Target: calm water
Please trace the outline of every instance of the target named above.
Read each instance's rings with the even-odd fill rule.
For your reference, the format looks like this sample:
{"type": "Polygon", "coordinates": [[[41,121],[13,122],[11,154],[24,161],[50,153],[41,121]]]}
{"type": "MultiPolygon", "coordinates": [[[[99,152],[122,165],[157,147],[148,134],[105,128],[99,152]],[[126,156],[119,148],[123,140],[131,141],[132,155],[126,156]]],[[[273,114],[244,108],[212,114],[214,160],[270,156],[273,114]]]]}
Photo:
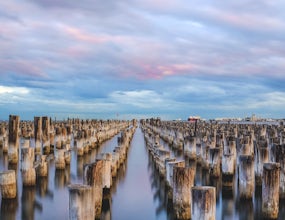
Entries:
{"type": "Polygon", "coordinates": [[[128,155],[128,159],[126,173],[125,178],[121,181],[118,184],[116,192],[112,196],[112,219],[120,220],[131,219],[145,220],[146,219],[166,219],[166,210],[160,210],[160,202],[158,198],[156,198],[156,190],[153,186],[153,175],[152,171],[149,167],[148,160],[148,155],[145,147],[144,138],[142,133],[140,129],[137,129],[132,140],[130,150],[128,155]]]}
{"type": "MultiPolygon", "coordinates": [[[[102,219],[124,220],[127,219],[149,219],[168,220],[172,219],[171,207],[168,201],[165,180],[158,175],[153,162],[146,149],[142,131],[138,128],[135,133],[128,154],[128,160],[120,169],[118,176],[114,181],[113,186],[111,191],[112,199],[108,198],[104,200],[104,207],[102,219]]],[[[68,219],[68,213],[69,197],[67,187],[70,183],[82,183],[83,173],[83,164],[94,161],[97,155],[104,152],[111,152],[117,145],[117,136],[106,142],[98,149],[94,150],[89,154],[77,159],[76,153],[72,151],[72,160],[70,166],[62,171],[55,171],[54,161],[50,161],[48,178],[37,179],[37,187],[27,187],[23,188],[21,180],[20,167],[11,167],[18,170],[18,197],[14,200],[1,202],[0,219],[21,219],[25,220],[52,219],[68,219]]],[[[196,167],[195,185],[211,185],[216,187],[217,191],[216,219],[230,220],[231,219],[261,219],[261,190],[257,188],[253,200],[239,202],[237,185],[236,181],[232,190],[223,189],[221,178],[211,179],[208,173],[195,163],[186,160],[187,165],[196,167]]],[[[3,155],[2,150],[0,150],[0,170],[8,169],[8,160],[7,155],[3,155]]],[[[279,219],[285,219],[285,201],[280,201],[279,219]]],[[[171,154],[179,158],[183,158],[181,153],[174,151],[162,141],[165,147],[172,151],[171,154]]]]}

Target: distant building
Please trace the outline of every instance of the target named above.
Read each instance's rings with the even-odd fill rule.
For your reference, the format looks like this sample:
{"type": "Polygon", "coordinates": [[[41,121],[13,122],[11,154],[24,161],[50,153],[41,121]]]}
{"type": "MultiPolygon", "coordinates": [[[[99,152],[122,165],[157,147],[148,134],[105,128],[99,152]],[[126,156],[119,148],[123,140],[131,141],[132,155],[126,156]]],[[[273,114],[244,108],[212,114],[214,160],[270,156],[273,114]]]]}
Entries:
{"type": "Polygon", "coordinates": [[[254,114],[253,113],[251,117],[245,117],[245,121],[250,121],[254,122],[258,121],[258,119],[256,115],[254,114]]]}
{"type": "Polygon", "coordinates": [[[188,119],[188,121],[193,122],[201,119],[201,117],[199,116],[189,116],[188,119]]]}
{"type": "Polygon", "coordinates": [[[251,121],[257,121],[257,118],[255,114],[252,114],[251,121]]]}

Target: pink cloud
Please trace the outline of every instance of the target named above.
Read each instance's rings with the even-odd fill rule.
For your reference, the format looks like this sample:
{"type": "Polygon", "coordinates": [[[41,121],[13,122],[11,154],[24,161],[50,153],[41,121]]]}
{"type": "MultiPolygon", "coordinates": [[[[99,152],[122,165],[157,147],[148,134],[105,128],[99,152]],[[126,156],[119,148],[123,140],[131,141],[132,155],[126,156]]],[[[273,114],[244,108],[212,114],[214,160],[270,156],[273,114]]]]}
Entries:
{"type": "Polygon", "coordinates": [[[47,76],[43,69],[41,65],[41,63],[35,61],[21,60],[16,60],[0,59],[1,72],[0,73],[5,74],[13,73],[30,76],[41,77],[45,77],[47,76]]]}
{"type": "Polygon", "coordinates": [[[68,35],[73,38],[77,40],[92,43],[100,43],[105,42],[109,40],[109,38],[105,36],[97,36],[93,34],[91,34],[78,28],[67,26],[66,26],[63,31],[68,35]]]}
{"type": "Polygon", "coordinates": [[[200,10],[202,11],[200,12],[204,12],[207,16],[208,17],[215,21],[216,21],[230,25],[232,27],[236,27],[249,30],[262,31],[269,32],[274,30],[277,31],[284,30],[285,26],[284,22],[277,17],[271,16],[264,14],[260,13],[253,13],[252,11],[238,12],[237,10],[233,11],[229,9],[219,9],[212,7],[208,7],[200,10]]]}
{"type": "Polygon", "coordinates": [[[135,77],[141,80],[156,79],[161,79],[167,76],[173,75],[188,74],[196,74],[197,66],[192,64],[164,64],[157,62],[153,61],[152,63],[146,62],[142,60],[132,60],[131,63],[134,68],[132,68],[132,70],[121,71],[123,77],[135,77]]]}

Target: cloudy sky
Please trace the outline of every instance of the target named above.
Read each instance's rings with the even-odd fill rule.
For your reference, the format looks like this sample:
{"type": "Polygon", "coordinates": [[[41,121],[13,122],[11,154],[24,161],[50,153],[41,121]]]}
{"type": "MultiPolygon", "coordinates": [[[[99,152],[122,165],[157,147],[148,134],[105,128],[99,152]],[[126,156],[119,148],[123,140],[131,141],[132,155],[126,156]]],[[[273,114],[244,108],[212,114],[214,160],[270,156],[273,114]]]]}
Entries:
{"type": "Polygon", "coordinates": [[[74,117],[89,118],[126,118],[159,116],[164,119],[185,119],[190,115],[199,115],[204,118],[229,117],[244,117],[253,114],[262,117],[285,118],[285,0],[238,1],[206,0],[108,0],[104,1],[94,0],[10,0],[0,2],[0,119],[7,119],[10,114],[18,114],[23,119],[31,119],[35,116],[44,115],[60,118],[74,117]]]}

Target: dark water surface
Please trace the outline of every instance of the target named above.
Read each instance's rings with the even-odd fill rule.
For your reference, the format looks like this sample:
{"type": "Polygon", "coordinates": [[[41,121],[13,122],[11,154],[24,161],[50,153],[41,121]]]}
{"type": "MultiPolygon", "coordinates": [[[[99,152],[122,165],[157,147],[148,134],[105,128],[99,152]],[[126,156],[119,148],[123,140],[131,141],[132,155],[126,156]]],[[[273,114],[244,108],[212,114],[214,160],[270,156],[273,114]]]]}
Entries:
{"type": "MultiPolygon", "coordinates": [[[[142,131],[139,127],[135,133],[128,154],[127,161],[119,170],[118,177],[114,179],[111,194],[111,198],[104,205],[104,212],[101,219],[125,220],[127,219],[150,220],[168,220],[172,219],[172,211],[168,201],[165,180],[159,176],[152,160],[147,151],[142,131]]],[[[48,178],[37,179],[37,187],[23,187],[21,179],[20,164],[16,167],[9,167],[17,170],[17,183],[18,187],[17,198],[14,200],[1,202],[0,220],[9,220],[20,219],[24,220],[53,219],[68,219],[69,196],[67,186],[72,183],[82,183],[83,175],[83,164],[95,161],[96,155],[106,152],[112,152],[117,145],[117,135],[95,150],[81,158],[77,158],[76,152],[72,150],[72,157],[71,164],[66,169],[61,171],[55,170],[54,160],[49,162],[49,174],[48,178]]],[[[194,162],[186,161],[187,165],[196,167],[195,185],[211,185],[216,187],[217,194],[216,215],[216,219],[230,220],[231,219],[261,219],[261,189],[256,189],[255,194],[253,199],[248,201],[240,201],[238,197],[237,181],[234,179],[235,185],[231,190],[223,189],[221,178],[210,179],[208,171],[203,171],[201,167],[194,162]]],[[[7,154],[3,154],[0,149],[0,171],[8,169],[8,161],[7,154]]],[[[279,215],[279,219],[285,219],[285,202],[280,200],[279,215]]],[[[180,152],[173,151],[171,147],[166,146],[166,148],[172,150],[171,155],[181,159],[183,157],[180,152]]]]}

